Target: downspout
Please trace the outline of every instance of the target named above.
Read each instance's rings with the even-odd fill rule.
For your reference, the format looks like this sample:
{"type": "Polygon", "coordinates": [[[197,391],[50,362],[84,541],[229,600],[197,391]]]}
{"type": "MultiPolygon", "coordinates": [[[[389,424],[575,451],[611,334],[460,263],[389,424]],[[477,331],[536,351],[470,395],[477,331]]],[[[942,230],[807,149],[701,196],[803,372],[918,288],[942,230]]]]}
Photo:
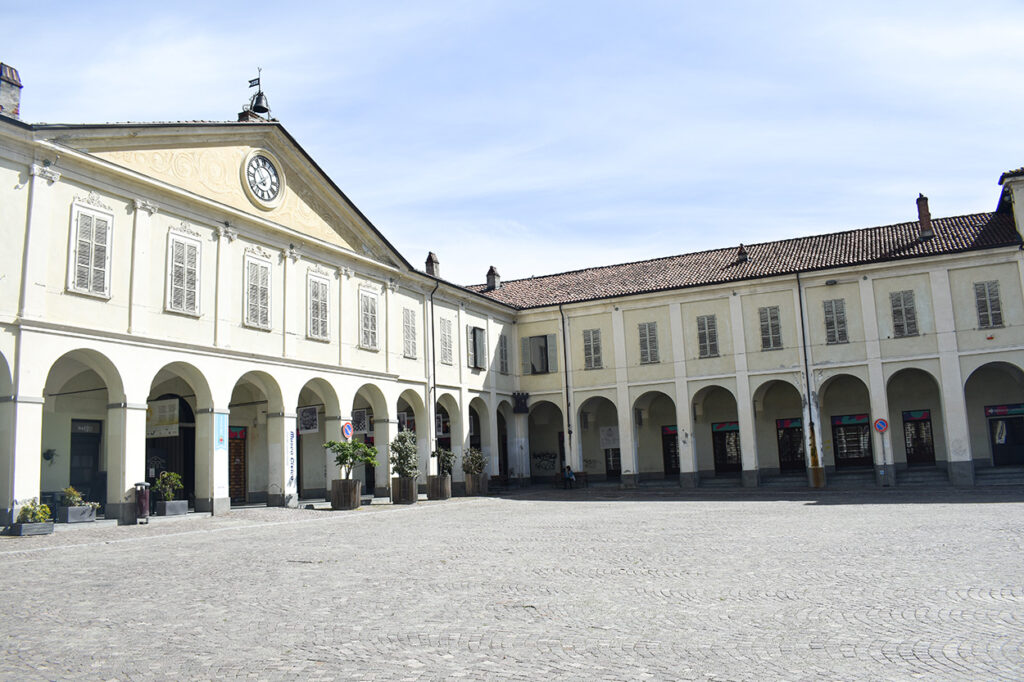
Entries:
{"type": "Polygon", "coordinates": [[[572,450],[572,426],[571,417],[572,413],[569,392],[568,350],[568,335],[566,329],[566,323],[562,304],[559,304],[559,312],[561,317],[563,340],[563,360],[564,382],[564,391],[566,410],[567,439],[566,440],[566,462],[570,461],[572,450]]]}
{"type": "Polygon", "coordinates": [[[799,270],[796,274],[798,290],[798,300],[801,331],[801,338],[807,395],[810,436],[809,449],[811,470],[809,474],[811,487],[818,488],[824,486],[824,476],[820,463],[816,444],[815,425],[812,406],[812,398],[805,317],[800,273],[799,270]]]}
{"type": "MultiPolygon", "coordinates": [[[[440,284],[440,279],[435,284],[435,286],[429,295],[430,305],[430,324],[431,362],[430,385],[430,398],[436,412],[436,361],[435,314],[433,298],[440,284]]],[[[431,451],[436,450],[436,431],[433,424],[428,425],[430,436],[431,451]]],[[[439,460],[438,476],[441,475],[439,460]]]]}

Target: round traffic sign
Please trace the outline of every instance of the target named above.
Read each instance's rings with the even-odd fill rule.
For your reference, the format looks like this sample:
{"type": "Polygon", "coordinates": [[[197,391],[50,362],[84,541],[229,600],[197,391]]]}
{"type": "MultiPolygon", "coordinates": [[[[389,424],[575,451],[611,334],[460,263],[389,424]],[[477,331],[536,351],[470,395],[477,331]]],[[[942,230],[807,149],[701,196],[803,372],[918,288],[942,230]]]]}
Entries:
{"type": "Polygon", "coordinates": [[[353,431],[353,427],[351,422],[345,422],[342,427],[342,432],[343,436],[347,439],[351,438],[353,431]]]}
{"type": "Polygon", "coordinates": [[[884,433],[888,428],[888,424],[887,420],[880,418],[875,421],[873,425],[876,430],[880,433],[884,433]]]}

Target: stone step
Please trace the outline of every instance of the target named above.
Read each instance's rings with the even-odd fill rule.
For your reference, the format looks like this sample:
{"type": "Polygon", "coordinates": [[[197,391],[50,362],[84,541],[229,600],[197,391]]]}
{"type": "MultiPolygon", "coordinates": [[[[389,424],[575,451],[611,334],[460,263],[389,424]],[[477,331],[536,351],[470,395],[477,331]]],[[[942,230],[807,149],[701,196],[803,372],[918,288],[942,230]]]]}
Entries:
{"type": "Polygon", "coordinates": [[[855,472],[836,472],[826,475],[826,487],[833,488],[873,488],[877,487],[875,475],[873,471],[857,471],[855,472]]]}
{"type": "Polygon", "coordinates": [[[759,483],[760,487],[769,488],[805,488],[809,486],[807,474],[802,472],[797,474],[787,474],[765,477],[759,483]]]}
{"type": "Polygon", "coordinates": [[[926,468],[922,469],[911,468],[903,470],[896,471],[896,485],[906,487],[942,487],[951,485],[948,474],[945,470],[936,468],[926,468]]]}
{"type": "Polygon", "coordinates": [[[703,488],[737,488],[742,487],[742,480],[738,477],[709,477],[700,479],[699,486],[703,488]]]}
{"type": "Polygon", "coordinates": [[[1024,466],[1001,466],[997,467],[989,467],[975,470],[975,486],[981,486],[1012,485],[1024,485],[1024,466]]]}

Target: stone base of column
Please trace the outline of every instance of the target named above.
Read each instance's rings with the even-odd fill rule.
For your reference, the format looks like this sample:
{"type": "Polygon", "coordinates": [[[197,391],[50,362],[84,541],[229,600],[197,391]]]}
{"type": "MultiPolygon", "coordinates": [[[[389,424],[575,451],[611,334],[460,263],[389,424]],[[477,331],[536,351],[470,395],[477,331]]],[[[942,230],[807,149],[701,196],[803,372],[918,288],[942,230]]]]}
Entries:
{"type": "Polygon", "coordinates": [[[966,461],[952,461],[948,462],[947,467],[950,483],[957,487],[974,487],[975,483],[974,470],[974,465],[972,460],[966,461]]]}
{"type": "Polygon", "coordinates": [[[106,519],[116,519],[119,525],[136,525],[138,522],[136,505],[134,500],[130,502],[116,503],[106,503],[104,514],[106,519]]]}
{"type": "Polygon", "coordinates": [[[466,496],[466,485],[465,481],[452,481],[451,486],[451,495],[454,497],[462,497],[466,496]]]}
{"type": "Polygon", "coordinates": [[[816,467],[808,467],[807,470],[808,486],[811,488],[820,489],[825,487],[826,483],[826,473],[824,468],[820,466],[816,467]]]}
{"type": "Polygon", "coordinates": [[[895,466],[890,464],[891,465],[875,465],[876,483],[882,487],[895,487],[896,483],[895,472],[895,466]]]}
{"type": "Polygon", "coordinates": [[[638,480],[637,475],[633,474],[622,474],[620,481],[620,489],[633,489],[637,487],[638,480]]]}
{"type": "Polygon", "coordinates": [[[195,502],[195,512],[208,512],[214,515],[224,514],[230,510],[230,498],[213,498],[212,500],[208,498],[197,498],[195,502]]]}
{"type": "Polygon", "coordinates": [[[679,482],[681,487],[686,488],[696,488],[699,484],[699,475],[695,472],[684,472],[679,474],[679,482]]]}
{"type": "Polygon", "coordinates": [[[298,497],[294,494],[286,494],[270,493],[267,497],[267,505],[273,507],[281,507],[298,508],[298,497]]]}
{"type": "Polygon", "coordinates": [[[753,470],[742,470],[742,483],[743,487],[754,488],[758,487],[759,483],[759,471],[755,469],[753,470]]]}

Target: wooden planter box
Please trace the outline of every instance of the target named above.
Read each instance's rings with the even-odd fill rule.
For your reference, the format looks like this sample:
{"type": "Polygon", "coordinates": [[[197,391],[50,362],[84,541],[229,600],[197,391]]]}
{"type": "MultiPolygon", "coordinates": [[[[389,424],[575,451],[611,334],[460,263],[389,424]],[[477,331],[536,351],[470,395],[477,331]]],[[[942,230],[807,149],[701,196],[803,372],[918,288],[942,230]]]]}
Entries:
{"type": "Polygon", "coordinates": [[[187,514],[187,510],[188,500],[173,500],[171,501],[158,501],[156,504],[156,516],[166,516],[183,515],[187,514]]]}
{"type": "Polygon", "coordinates": [[[418,498],[418,487],[416,483],[416,478],[393,477],[392,480],[392,504],[413,504],[417,502],[418,498]]]}
{"type": "Polygon", "coordinates": [[[361,503],[362,481],[358,479],[341,479],[332,481],[331,498],[331,508],[335,510],[348,510],[360,508],[361,503]]]}
{"type": "Polygon", "coordinates": [[[486,495],[488,490],[488,477],[486,473],[478,474],[466,474],[466,496],[479,496],[486,495]]]}
{"type": "Polygon", "coordinates": [[[37,523],[15,523],[8,527],[7,535],[18,536],[48,535],[54,533],[54,522],[52,521],[37,523]]]}
{"type": "Polygon", "coordinates": [[[96,509],[90,506],[78,506],[70,507],[58,506],[56,509],[57,513],[56,517],[56,521],[60,523],[79,523],[94,522],[96,519],[96,509]]]}
{"type": "Polygon", "coordinates": [[[451,476],[449,473],[444,476],[428,476],[428,499],[433,500],[445,500],[451,498],[452,493],[451,476]]]}

